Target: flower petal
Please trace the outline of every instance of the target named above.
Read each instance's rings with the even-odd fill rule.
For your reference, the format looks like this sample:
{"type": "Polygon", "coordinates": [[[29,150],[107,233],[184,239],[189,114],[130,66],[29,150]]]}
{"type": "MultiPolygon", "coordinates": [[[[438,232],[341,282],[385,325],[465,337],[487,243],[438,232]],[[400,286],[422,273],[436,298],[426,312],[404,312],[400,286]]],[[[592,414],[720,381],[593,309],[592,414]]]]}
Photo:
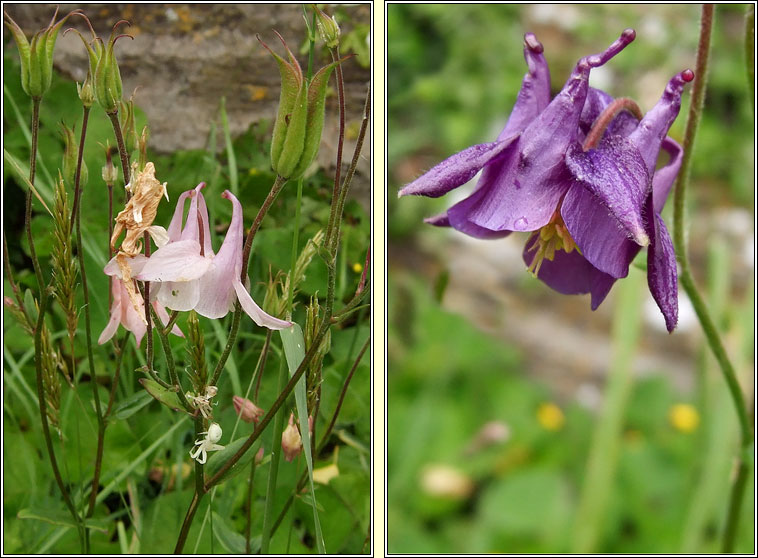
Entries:
{"type": "Polygon", "coordinates": [[[676,327],[678,319],[678,302],[676,258],[673,244],[663,220],[653,209],[652,195],[646,204],[646,214],[650,235],[653,240],[648,249],[648,285],[651,293],[664,316],[667,329],[670,333],[676,327]]]}
{"type": "Polygon", "coordinates": [[[661,144],[661,148],[669,153],[670,159],[667,164],[662,167],[657,169],[653,177],[653,205],[655,213],[660,214],[664,206],[671,188],[680,169],[683,158],[683,149],[677,142],[667,136],[661,144]]]}
{"type": "Polygon", "coordinates": [[[184,192],[179,196],[174,213],[168,228],[167,233],[171,242],[177,241],[180,239],[181,235],[184,207],[184,203],[187,198],[193,194],[194,190],[189,190],[184,192]]]}
{"type": "Polygon", "coordinates": [[[661,144],[673,122],[677,116],[680,109],[682,92],[685,84],[694,78],[694,74],[688,69],[674,76],[669,82],[657,104],[645,115],[634,132],[629,136],[630,140],[639,150],[650,174],[654,173],[661,144]]]}
{"type": "Polygon", "coordinates": [[[524,56],[528,66],[528,73],[524,76],[519,94],[507,123],[500,135],[497,140],[502,140],[521,132],[547,107],[550,101],[550,76],[548,66],[543,54],[543,47],[534,34],[528,32],[524,38],[524,56]]]}
{"type": "MultiPolygon", "coordinates": [[[[167,325],[170,320],[170,318],[164,307],[157,300],[152,302],[153,307],[161,320],[164,326],[167,325]]],[[[175,323],[171,331],[173,334],[183,338],[184,334],[175,323]]]]}
{"type": "Polygon", "coordinates": [[[121,321],[121,294],[120,281],[113,279],[111,287],[113,298],[110,311],[110,318],[108,323],[98,338],[98,344],[102,345],[112,338],[115,333],[116,332],[121,321]]]}
{"type": "Polygon", "coordinates": [[[194,240],[182,240],[170,243],[159,249],[148,259],[141,272],[135,275],[136,279],[147,281],[167,281],[182,282],[195,280],[203,275],[210,265],[211,260],[200,255],[200,244],[194,240]]]}
{"type": "Polygon", "coordinates": [[[564,199],[561,210],[561,215],[572,237],[586,260],[599,270],[616,278],[622,278],[628,274],[629,266],[640,249],[639,245],[629,239],[625,231],[619,227],[618,222],[598,199],[579,183],[571,188],[564,199]]]}
{"type": "Polygon", "coordinates": [[[284,329],[291,326],[292,322],[281,320],[270,315],[263,311],[255,302],[244,287],[238,277],[236,277],[233,285],[242,308],[253,320],[258,325],[273,330],[277,330],[284,329]]]}
{"type": "MultiPolygon", "coordinates": [[[[613,285],[616,279],[592,266],[584,257],[575,250],[570,253],[562,251],[555,251],[554,260],[543,259],[537,277],[551,288],[562,294],[591,294],[591,307],[594,311],[605,298],[613,285]]],[[[523,253],[523,258],[526,264],[530,266],[537,251],[536,246],[537,236],[533,235],[526,243],[523,253]]]]}
{"type": "Polygon", "coordinates": [[[172,282],[170,281],[162,283],[159,291],[157,295],[157,301],[166,307],[172,310],[183,311],[188,311],[194,309],[200,299],[200,280],[191,280],[193,281],[172,282]]]}
{"type": "Polygon", "coordinates": [[[233,285],[234,280],[239,278],[241,271],[243,236],[243,213],[241,205],[235,196],[227,190],[221,196],[230,200],[233,207],[232,219],[219,252],[212,259],[212,263],[200,280],[201,295],[195,310],[201,315],[211,318],[219,318],[225,316],[233,307],[236,297],[233,285]]]}
{"type": "Polygon", "coordinates": [[[567,148],[578,143],[579,122],[589,87],[588,81],[591,69],[602,65],[619,52],[634,39],[634,31],[628,29],[603,53],[581,58],[562,90],[524,131],[519,139],[518,156],[509,158],[509,164],[503,167],[497,177],[492,176],[487,178],[495,181],[491,195],[469,209],[468,220],[485,229],[525,231],[537,230],[549,222],[558,204],[570,185],[570,177],[564,162],[567,148]]]}
{"type": "Polygon", "coordinates": [[[439,197],[469,181],[489,162],[499,157],[508,146],[516,140],[518,136],[514,136],[504,140],[472,146],[446,159],[399,191],[399,196],[412,195],[422,195],[430,197],[439,197]]]}
{"type": "MultiPolygon", "coordinates": [[[[648,245],[649,241],[642,219],[642,207],[651,185],[649,176],[643,160],[636,147],[623,137],[612,136],[603,140],[597,148],[585,152],[577,146],[569,150],[566,157],[567,166],[578,181],[602,203],[633,240],[642,246],[648,245]]],[[[581,225],[576,219],[574,224],[581,225]]]]}

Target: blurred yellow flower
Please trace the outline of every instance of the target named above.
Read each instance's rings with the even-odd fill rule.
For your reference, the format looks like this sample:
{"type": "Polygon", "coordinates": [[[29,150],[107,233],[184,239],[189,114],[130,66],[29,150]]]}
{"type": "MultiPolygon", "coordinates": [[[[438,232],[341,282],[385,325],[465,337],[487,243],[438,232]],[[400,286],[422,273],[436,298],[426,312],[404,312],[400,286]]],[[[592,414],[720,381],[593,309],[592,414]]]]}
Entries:
{"type": "Polygon", "coordinates": [[[556,404],[549,402],[540,404],[537,410],[537,419],[540,425],[545,429],[551,431],[558,431],[563,428],[565,421],[565,417],[561,409],[556,404]]]}
{"type": "Polygon", "coordinates": [[[357,262],[353,264],[352,268],[355,273],[361,273],[363,270],[363,265],[357,262]]]}
{"type": "Polygon", "coordinates": [[[695,407],[689,404],[674,404],[669,411],[669,420],[673,427],[678,430],[685,433],[690,433],[696,430],[699,424],[699,414],[695,407]]]}
{"type": "Polygon", "coordinates": [[[474,489],[474,483],[465,473],[451,466],[440,464],[430,464],[425,466],[421,474],[421,485],[424,492],[431,496],[447,498],[454,500],[461,500],[470,496],[474,489]]]}

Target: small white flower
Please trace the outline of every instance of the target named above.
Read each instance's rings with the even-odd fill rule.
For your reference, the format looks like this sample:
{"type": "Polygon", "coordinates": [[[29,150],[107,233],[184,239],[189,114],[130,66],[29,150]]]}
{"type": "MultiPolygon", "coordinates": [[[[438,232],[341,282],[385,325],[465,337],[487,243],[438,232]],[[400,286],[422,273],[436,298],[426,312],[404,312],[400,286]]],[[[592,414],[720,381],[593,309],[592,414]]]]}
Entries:
{"type": "Polygon", "coordinates": [[[201,438],[193,443],[196,447],[190,451],[191,458],[197,460],[199,464],[204,464],[207,459],[207,452],[221,450],[225,447],[216,443],[222,438],[222,430],[218,423],[213,422],[208,428],[208,431],[200,434],[205,434],[205,438],[201,438]]]}
{"type": "Polygon", "coordinates": [[[188,401],[194,408],[199,409],[203,417],[207,419],[211,418],[212,413],[211,410],[211,404],[210,399],[214,397],[218,392],[217,386],[207,386],[203,395],[194,396],[190,391],[185,394],[188,401]]]}

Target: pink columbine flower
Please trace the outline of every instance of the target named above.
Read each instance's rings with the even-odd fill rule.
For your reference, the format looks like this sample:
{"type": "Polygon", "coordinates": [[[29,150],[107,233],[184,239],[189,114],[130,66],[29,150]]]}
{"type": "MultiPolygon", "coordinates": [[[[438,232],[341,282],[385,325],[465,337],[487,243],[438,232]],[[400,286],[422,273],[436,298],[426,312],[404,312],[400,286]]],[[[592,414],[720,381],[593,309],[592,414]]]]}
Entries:
{"type": "Polygon", "coordinates": [[[234,304],[238,299],[243,310],[260,326],[276,330],[290,327],[292,323],[269,315],[256,304],[241,281],[243,238],[243,211],[240,203],[234,195],[227,190],[221,196],[231,201],[233,208],[232,220],[219,252],[214,254],[210,239],[209,221],[204,197],[200,191],[206,184],[201,183],[194,190],[182,193],[168,230],[169,243],[158,249],[144,264],[135,261],[141,268],[140,272],[135,271],[134,278],[160,284],[156,294],[158,300],[169,309],[185,311],[193,309],[199,314],[209,318],[221,318],[234,308],[234,304]],[[192,199],[185,227],[181,228],[184,202],[188,196],[192,199]]]}
{"type": "MultiPolygon", "coordinates": [[[[143,309],[143,314],[138,313],[132,304],[124,283],[120,280],[114,279],[111,286],[113,298],[109,323],[105,327],[98,340],[98,344],[103,344],[112,338],[120,324],[135,335],[136,342],[139,347],[146,330],[146,326],[144,322],[144,301],[139,292],[136,293],[138,305],[143,309]]],[[[155,299],[151,304],[165,326],[169,321],[169,317],[163,305],[155,299]]],[[[172,331],[176,336],[185,337],[178,326],[174,325],[172,331]]]]}

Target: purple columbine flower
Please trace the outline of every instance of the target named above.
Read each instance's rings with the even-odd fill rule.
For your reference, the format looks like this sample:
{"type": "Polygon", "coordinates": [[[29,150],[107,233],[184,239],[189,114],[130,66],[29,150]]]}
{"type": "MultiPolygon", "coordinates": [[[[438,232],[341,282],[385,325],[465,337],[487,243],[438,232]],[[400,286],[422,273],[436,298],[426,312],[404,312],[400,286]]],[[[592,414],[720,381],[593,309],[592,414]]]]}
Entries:
{"type": "Polygon", "coordinates": [[[616,111],[626,103],[609,103],[597,120],[597,124],[588,135],[584,148],[572,147],[565,158],[576,181],[567,192],[553,221],[553,228],[545,227],[529,239],[524,251],[524,260],[540,279],[556,290],[565,294],[590,293],[593,311],[603,301],[616,279],[627,276],[631,262],[642,247],[648,246],[648,282],[649,288],[664,317],[668,331],[675,329],[678,313],[676,260],[672,241],[660,214],[681,165],[683,148],[665,135],[678,114],[684,85],[695,77],[692,71],[686,69],[671,79],[658,103],[631,130],[628,124],[604,131],[607,120],[616,120],[616,111]],[[662,148],[669,154],[669,161],[656,171],[657,158],[662,148]],[[567,236],[578,251],[566,249],[564,240],[567,236]],[[596,147],[592,145],[601,135],[602,139],[596,147]]]}
{"type": "Polygon", "coordinates": [[[236,197],[227,190],[221,196],[231,201],[233,208],[232,220],[219,252],[215,254],[212,249],[206,204],[200,190],[206,185],[202,183],[192,190],[180,195],[174,215],[167,231],[169,242],[143,261],[133,262],[141,268],[133,275],[137,279],[157,284],[157,299],[169,309],[184,311],[194,309],[198,314],[211,318],[221,318],[234,308],[234,304],[238,299],[243,310],[260,326],[275,330],[290,327],[292,323],[269,315],[256,304],[241,281],[243,238],[242,207],[236,197]],[[190,208],[184,228],[182,228],[183,205],[187,197],[191,197],[190,208]]]}
{"type": "Polygon", "coordinates": [[[683,86],[695,76],[687,69],[671,79],[661,100],[643,119],[638,107],[632,115],[618,110],[631,107],[629,100],[614,100],[609,94],[588,86],[590,70],[607,62],[635,38],[634,30],[627,29],[605,52],[580,59],[562,91],[550,102],[550,78],[542,47],[533,34],[525,34],[525,57],[529,68],[508,123],[495,142],[472,146],[440,163],[400,191],[400,195],[424,195],[437,198],[482,173],[473,194],[443,214],[425,221],[436,226],[450,226],[473,237],[494,238],[506,236],[512,231],[535,231],[527,242],[523,256],[530,270],[548,285],[565,294],[591,293],[593,311],[602,302],[616,279],[625,276],[640,247],[649,246],[648,279],[649,287],[665,318],[669,332],[677,322],[677,276],[673,246],[660,213],[681,164],[682,148],[666,135],[679,110],[683,86]],[[671,155],[668,163],[656,171],[656,161],[661,148],[671,155]]]}
{"type": "Polygon", "coordinates": [[[472,146],[447,159],[402,189],[400,195],[421,195],[439,197],[465,183],[482,169],[482,175],[472,195],[449,209],[446,214],[433,218],[429,222],[436,225],[449,226],[475,237],[490,238],[506,236],[510,231],[535,231],[548,224],[571,183],[571,176],[565,164],[565,152],[573,145],[578,145],[583,138],[579,125],[590,88],[588,82],[591,69],[604,64],[635,39],[635,31],[628,29],[602,53],[581,58],[560,93],[550,102],[550,77],[542,46],[532,33],[526,34],[524,52],[529,71],[524,78],[514,109],[504,129],[495,142],[472,146]]]}

